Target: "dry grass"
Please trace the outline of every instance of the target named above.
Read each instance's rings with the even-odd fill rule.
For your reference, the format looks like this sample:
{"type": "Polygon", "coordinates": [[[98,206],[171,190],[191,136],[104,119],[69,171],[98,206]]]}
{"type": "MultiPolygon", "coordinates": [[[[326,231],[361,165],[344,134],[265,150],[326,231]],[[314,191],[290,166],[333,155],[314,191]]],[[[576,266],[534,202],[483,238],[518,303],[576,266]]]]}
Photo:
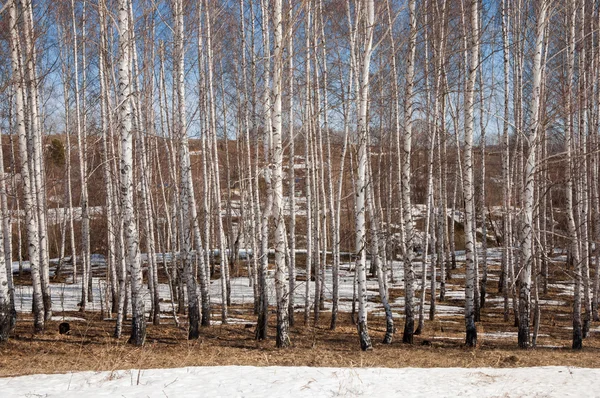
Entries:
{"type": "MultiPolygon", "coordinates": [[[[146,344],[142,349],[126,344],[128,328],[124,329],[124,337],[118,340],[111,337],[115,322],[100,320],[98,314],[86,313],[84,322],[71,322],[72,334],[68,336],[58,334],[58,322],[49,322],[47,331],[40,335],[31,335],[31,322],[23,320],[18,322],[14,338],[0,346],[0,376],[91,370],[95,371],[134,368],[162,368],[190,366],[237,365],[254,365],[362,367],[503,367],[557,365],[600,367],[600,345],[593,336],[585,341],[586,348],[578,353],[566,348],[541,348],[525,351],[516,349],[515,341],[486,339],[486,330],[515,330],[509,325],[484,318],[479,327],[480,337],[478,349],[466,349],[463,345],[462,319],[449,318],[426,323],[425,334],[415,337],[415,345],[402,345],[400,333],[396,334],[396,342],[390,345],[380,344],[384,331],[383,319],[373,318],[369,325],[375,349],[370,352],[360,352],[355,329],[348,314],[342,314],[339,328],[334,332],[328,330],[329,318],[325,313],[318,326],[298,326],[291,329],[292,347],[282,351],[274,347],[274,325],[271,325],[269,340],[259,342],[254,339],[254,329],[241,324],[205,327],[198,341],[186,341],[186,331],[169,324],[148,327],[146,344]],[[432,345],[421,345],[425,340],[432,345]]],[[[568,330],[556,327],[550,338],[553,344],[569,347],[568,330]]],[[[83,314],[73,313],[66,315],[79,316],[83,314]]]]}
{"type": "MultiPolygon", "coordinates": [[[[86,320],[70,322],[72,334],[68,336],[58,334],[58,322],[48,322],[46,332],[38,335],[32,334],[31,315],[21,314],[14,334],[8,342],[0,345],[0,376],[91,370],[95,371],[134,368],[158,368],[221,365],[375,367],[508,367],[559,365],[589,367],[600,367],[600,330],[595,324],[588,338],[584,340],[584,350],[577,352],[570,350],[572,302],[568,296],[560,295],[557,289],[551,288],[548,295],[542,295],[541,299],[561,300],[560,305],[543,306],[538,349],[518,350],[516,342],[516,328],[513,323],[503,321],[502,310],[489,301],[478,324],[479,339],[477,349],[464,348],[464,320],[461,316],[439,317],[432,321],[426,321],[423,335],[415,336],[414,345],[401,344],[402,320],[397,320],[395,341],[390,345],[381,344],[385,329],[384,318],[370,316],[369,327],[374,346],[371,352],[360,352],[356,330],[348,313],[340,314],[337,331],[329,331],[330,314],[323,312],[319,325],[303,326],[301,313],[296,313],[297,325],[291,328],[292,347],[284,350],[274,348],[275,316],[270,317],[269,340],[259,342],[254,339],[254,324],[256,319],[249,306],[232,306],[229,311],[237,319],[246,319],[248,324],[217,325],[202,329],[200,340],[186,341],[186,329],[174,327],[172,320],[164,319],[161,326],[148,325],[146,345],[141,349],[127,344],[128,322],[124,326],[123,337],[117,340],[112,337],[114,320],[101,320],[99,313],[64,313],[86,320]],[[497,334],[506,332],[514,333],[506,337],[497,334]]],[[[550,269],[553,281],[566,280],[563,265],[555,265],[550,269]]],[[[497,296],[496,281],[488,283],[489,298],[497,296]]],[[[463,299],[452,299],[440,304],[463,306],[463,299]]],[[[392,290],[392,297],[402,295],[401,291],[392,290]]],[[[491,273],[497,275],[498,269],[492,266],[491,273]]],[[[214,319],[218,319],[218,309],[216,305],[214,319]]],[[[465,282],[457,279],[452,282],[458,284],[465,282]]]]}

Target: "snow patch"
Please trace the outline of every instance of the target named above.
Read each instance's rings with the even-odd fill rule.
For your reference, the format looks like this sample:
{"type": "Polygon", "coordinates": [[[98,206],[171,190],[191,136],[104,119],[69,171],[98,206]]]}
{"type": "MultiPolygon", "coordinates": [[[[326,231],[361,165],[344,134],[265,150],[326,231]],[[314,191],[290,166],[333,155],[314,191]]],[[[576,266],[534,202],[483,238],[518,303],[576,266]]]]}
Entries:
{"type": "Polygon", "coordinates": [[[192,367],[172,369],[124,370],[97,372],[85,372],[0,378],[0,389],[3,397],[37,396],[66,398],[71,397],[82,398],[103,396],[140,397],[201,397],[262,397],[266,396],[291,397],[369,396],[452,397],[461,396],[498,397],[545,396],[543,397],[596,396],[600,395],[600,386],[596,381],[600,376],[600,369],[559,367],[506,368],[502,369],[486,368],[344,368],[218,366],[212,367],[192,367]]]}

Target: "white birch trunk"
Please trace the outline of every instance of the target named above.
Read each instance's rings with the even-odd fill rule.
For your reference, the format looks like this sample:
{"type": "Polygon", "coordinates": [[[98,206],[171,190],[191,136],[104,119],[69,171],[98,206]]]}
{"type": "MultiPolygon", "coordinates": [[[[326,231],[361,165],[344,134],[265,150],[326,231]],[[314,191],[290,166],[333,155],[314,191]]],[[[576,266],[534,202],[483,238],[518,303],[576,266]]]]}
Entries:
{"type": "Polygon", "coordinates": [[[290,343],[288,331],[289,327],[288,310],[288,284],[287,265],[285,259],[285,226],[283,196],[283,166],[282,125],[283,50],[282,0],[275,0],[273,12],[274,36],[274,54],[273,75],[271,95],[273,102],[272,122],[273,130],[273,161],[274,165],[273,176],[273,217],[276,225],[275,236],[275,284],[277,304],[277,324],[276,347],[287,347],[290,343]]]}
{"type": "Polygon", "coordinates": [[[222,324],[227,323],[228,313],[229,295],[228,290],[229,266],[227,260],[227,249],[226,240],[221,213],[222,202],[221,197],[220,172],[216,128],[216,106],[213,85],[213,71],[214,67],[213,60],[211,19],[207,1],[205,3],[207,49],[208,79],[207,77],[209,101],[210,124],[210,130],[212,147],[212,160],[211,164],[214,177],[214,206],[216,218],[219,249],[222,303],[221,312],[222,324]]]}
{"type": "MultiPolygon", "coordinates": [[[[190,179],[188,183],[190,186],[190,202],[191,216],[193,221],[194,239],[196,251],[196,257],[199,263],[198,272],[200,281],[201,303],[201,326],[209,326],[211,317],[210,310],[210,294],[209,290],[210,284],[210,262],[208,258],[209,246],[203,246],[201,233],[192,180],[190,179]]],[[[198,12],[198,27],[199,31],[198,38],[199,67],[200,81],[200,93],[202,94],[205,87],[204,80],[205,80],[204,67],[204,57],[203,40],[201,32],[202,26],[201,22],[202,18],[202,3],[199,3],[198,12]]],[[[205,142],[206,138],[206,134],[202,134],[203,164],[205,190],[204,201],[205,211],[208,211],[208,204],[207,179],[205,142]]],[[[202,110],[206,111],[206,107],[202,107],[203,99],[201,99],[199,104],[202,110]]],[[[209,224],[208,220],[204,221],[207,227],[209,224]]],[[[208,232],[204,238],[208,239],[208,232]]]]}
{"type": "Polygon", "coordinates": [[[17,24],[17,0],[12,0],[9,7],[10,25],[10,37],[12,74],[15,86],[16,104],[16,124],[18,136],[21,172],[26,229],[28,253],[30,261],[33,291],[34,332],[39,333],[43,331],[45,326],[44,303],[40,273],[38,224],[36,222],[36,214],[37,204],[33,197],[29,165],[31,161],[28,152],[28,141],[26,128],[25,107],[25,89],[23,69],[19,40],[19,30],[17,24]]]}
{"type": "Polygon", "coordinates": [[[293,16],[293,5],[292,0],[288,0],[288,28],[286,32],[288,41],[287,43],[288,69],[289,89],[288,87],[289,113],[289,124],[288,128],[289,132],[289,183],[289,239],[289,266],[288,270],[289,286],[288,314],[289,324],[290,327],[294,326],[294,307],[295,305],[294,294],[296,287],[296,208],[296,202],[295,193],[296,189],[295,180],[295,142],[296,140],[294,126],[294,57],[293,34],[293,24],[291,23],[293,16]]]}
{"type": "MultiPolygon", "coordinates": [[[[306,204],[306,248],[305,271],[306,277],[305,292],[304,315],[304,325],[308,324],[310,309],[310,285],[312,269],[313,247],[313,229],[312,198],[313,192],[311,175],[312,171],[310,149],[310,139],[312,126],[311,119],[311,108],[310,104],[311,100],[310,88],[311,62],[311,54],[310,35],[306,34],[306,39],[305,48],[306,52],[305,65],[305,110],[303,123],[304,127],[304,160],[305,164],[304,173],[306,204]]],[[[305,22],[305,30],[310,33],[312,21],[311,19],[312,11],[312,5],[309,3],[306,13],[305,22]]]]}
{"type": "Polygon", "coordinates": [[[116,283],[117,279],[116,270],[116,243],[117,239],[115,231],[116,219],[116,215],[113,202],[115,194],[113,188],[113,177],[111,171],[111,164],[109,160],[109,138],[113,138],[111,115],[109,111],[110,107],[110,98],[106,73],[106,64],[105,53],[107,49],[106,22],[106,6],[104,0],[101,0],[98,5],[100,30],[99,67],[100,92],[102,157],[102,168],[106,194],[107,236],[107,272],[110,277],[110,282],[112,298],[112,307],[109,311],[109,313],[118,311],[118,291],[116,283]]]}
{"type": "Polygon", "coordinates": [[[573,197],[574,193],[573,148],[574,120],[573,88],[576,45],[575,39],[576,9],[574,3],[569,10],[570,12],[568,28],[567,66],[568,70],[567,75],[567,127],[565,133],[566,161],[566,183],[565,202],[567,217],[567,223],[570,240],[570,245],[569,249],[571,257],[575,266],[575,286],[573,306],[573,334],[572,349],[581,349],[583,337],[581,314],[581,266],[576,224],[575,222],[573,197]]]}
{"type": "Polygon", "coordinates": [[[77,26],[77,20],[75,12],[75,1],[71,0],[71,4],[73,37],[73,55],[74,65],[76,125],[79,164],[80,184],[81,193],[80,198],[81,217],[82,261],[82,282],[80,310],[85,312],[88,292],[88,282],[90,270],[89,265],[90,258],[89,247],[89,225],[88,202],[87,179],[87,160],[85,146],[86,134],[85,132],[86,128],[85,123],[82,123],[82,112],[85,113],[85,109],[82,111],[81,89],[79,81],[79,52],[77,26]]]}
{"type": "Polygon", "coordinates": [[[33,17],[33,9],[31,0],[25,0],[22,6],[24,25],[25,52],[24,56],[25,72],[24,76],[27,86],[27,110],[29,114],[28,122],[30,127],[29,136],[30,165],[32,188],[32,200],[36,201],[35,210],[35,218],[38,225],[39,255],[39,263],[41,284],[44,306],[45,320],[49,320],[52,316],[52,307],[49,282],[49,268],[47,248],[47,229],[45,215],[45,193],[43,177],[42,138],[40,123],[38,81],[36,70],[36,58],[35,37],[33,17]]]}
{"type": "Polygon", "coordinates": [[[358,285],[358,320],[357,325],[361,349],[364,351],[372,349],[371,340],[368,333],[367,324],[367,312],[366,259],[365,200],[367,188],[366,184],[368,128],[368,110],[370,66],[372,50],[373,33],[375,20],[374,13],[374,0],[367,0],[363,5],[364,20],[360,21],[364,24],[365,33],[361,63],[360,78],[360,93],[357,106],[359,110],[358,119],[358,169],[356,179],[357,196],[356,197],[355,222],[356,236],[355,249],[357,261],[356,269],[358,285]]]}
{"type": "Polygon", "coordinates": [[[436,61],[435,65],[434,118],[434,126],[436,137],[438,162],[437,179],[438,188],[436,196],[438,200],[436,215],[436,266],[432,266],[431,293],[431,301],[429,319],[434,320],[436,308],[436,288],[435,267],[439,268],[440,272],[440,300],[445,300],[445,283],[446,277],[444,261],[444,244],[447,248],[448,236],[447,231],[446,180],[447,173],[446,166],[447,158],[445,144],[445,100],[446,94],[442,89],[442,80],[445,51],[446,25],[446,0],[441,3],[441,10],[439,10],[439,4],[435,3],[436,17],[435,24],[439,26],[439,42],[435,49],[434,53],[436,61]]]}
{"type": "MultiPolygon", "coordinates": [[[[245,149],[246,153],[245,162],[245,167],[247,174],[245,178],[247,194],[249,198],[249,203],[248,207],[249,211],[250,236],[252,255],[251,275],[250,280],[253,288],[255,307],[255,313],[257,313],[258,307],[258,293],[257,272],[258,268],[257,229],[256,215],[257,199],[254,194],[255,179],[252,164],[252,153],[250,145],[250,111],[248,102],[250,96],[248,84],[246,51],[247,51],[245,24],[245,0],[240,0],[241,37],[242,39],[242,69],[243,89],[244,133],[245,149]]],[[[290,243],[295,246],[295,236],[291,236],[290,243]]],[[[291,265],[291,270],[296,271],[291,265]]],[[[292,40],[291,34],[289,40],[292,40]]],[[[289,319],[291,324],[292,318],[289,319]]],[[[290,283],[294,282],[290,279],[290,283]]],[[[291,86],[294,83],[290,82],[291,86]]]]}
{"type": "Polygon", "coordinates": [[[509,228],[511,184],[509,169],[510,157],[509,126],[509,103],[510,99],[509,84],[510,50],[508,35],[509,28],[508,7],[508,0],[502,0],[502,27],[503,49],[503,63],[504,79],[503,83],[504,93],[504,107],[502,137],[502,168],[503,190],[503,238],[502,267],[499,288],[503,293],[504,313],[504,320],[506,323],[509,319],[509,270],[511,238],[509,228]]]}
{"type": "Polygon", "coordinates": [[[356,51],[355,49],[356,31],[350,15],[350,8],[348,0],[346,3],[346,10],[348,26],[351,32],[350,37],[350,61],[348,83],[345,85],[343,74],[340,74],[340,84],[342,95],[343,121],[344,133],[340,163],[340,168],[337,183],[334,217],[333,244],[334,250],[332,272],[332,311],[330,329],[334,331],[337,325],[337,320],[339,304],[339,277],[340,255],[340,242],[341,207],[345,165],[348,146],[348,141],[350,126],[349,116],[350,110],[350,95],[356,87],[354,86],[356,63],[356,51]]]}
{"type": "Polygon", "coordinates": [[[465,235],[466,261],[465,315],[466,337],[466,346],[475,347],[477,343],[477,331],[475,323],[476,312],[475,307],[475,285],[476,281],[475,256],[475,237],[473,169],[472,157],[473,153],[474,107],[474,91],[479,59],[479,0],[472,0],[471,4],[470,57],[465,94],[465,123],[464,156],[463,195],[465,203],[465,221],[464,225],[465,235]]]}
{"type": "Polygon", "coordinates": [[[585,1],[581,1],[579,8],[579,16],[581,21],[580,28],[579,42],[581,46],[579,58],[579,127],[579,143],[581,160],[577,161],[579,165],[577,173],[579,177],[580,195],[580,200],[578,201],[579,213],[579,223],[580,237],[579,241],[581,249],[581,270],[584,306],[585,310],[582,327],[582,334],[583,338],[587,337],[590,326],[592,309],[591,308],[589,267],[590,263],[589,244],[589,193],[588,166],[588,136],[587,126],[588,122],[587,85],[587,67],[586,47],[585,43],[586,37],[585,24],[586,14],[585,1]]]}
{"type": "MultiPolygon", "coordinates": [[[[488,269],[487,260],[487,215],[485,186],[486,184],[486,131],[485,120],[484,95],[483,70],[480,68],[479,76],[480,80],[480,146],[481,157],[480,170],[481,174],[480,187],[479,214],[481,218],[482,241],[481,246],[481,256],[482,278],[479,287],[479,313],[485,305],[487,290],[488,269]]],[[[481,53],[479,55],[479,65],[483,64],[481,53]]]]}
{"type": "MultiPolygon", "coordinates": [[[[591,158],[592,163],[591,168],[592,188],[592,210],[593,228],[594,250],[593,254],[595,262],[595,266],[592,307],[592,314],[594,322],[600,320],[598,308],[600,303],[600,246],[598,243],[600,240],[600,190],[599,177],[600,157],[598,153],[594,153],[591,158]]],[[[597,86],[596,103],[600,103],[600,90],[598,84],[600,81],[600,49],[596,49],[591,76],[595,78],[597,86]]],[[[596,106],[594,127],[596,132],[600,130],[600,106],[596,106]]],[[[597,149],[600,143],[600,139],[597,134],[592,134],[595,149],[597,149]]],[[[598,13],[598,18],[596,22],[596,28],[600,27],[600,13],[598,13]]]]}
{"type": "Polygon", "coordinates": [[[530,296],[533,254],[533,224],[536,156],[538,141],[538,131],[540,123],[540,116],[542,64],[542,55],[548,8],[547,0],[542,0],[539,5],[537,16],[535,50],[532,73],[533,78],[531,104],[531,125],[527,134],[528,150],[526,154],[524,195],[523,200],[522,240],[521,247],[523,263],[519,278],[519,322],[518,343],[520,348],[528,348],[530,343],[530,296]]]}
{"type": "Polygon", "coordinates": [[[264,63],[264,85],[262,93],[263,103],[263,118],[264,122],[263,143],[263,155],[265,160],[265,164],[262,170],[266,186],[266,196],[261,219],[261,236],[260,241],[261,245],[259,271],[259,294],[260,300],[256,336],[258,340],[267,339],[268,303],[268,297],[266,277],[268,265],[268,258],[269,222],[273,207],[273,192],[271,162],[272,136],[272,124],[270,90],[270,61],[271,55],[270,51],[269,26],[269,9],[268,0],[261,0],[260,3],[262,23],[262,36],[264,63]]]}
{"type": "Polygon", "coordinates": [[[187,130],[185,83],[184,11],[181,0],[177,0],[174,5],[175,28],[176,64],[176,90],[177,102],[176,123],[177,138],[179,142],[180,183],[180,192],[182,235],[180,239],[182,245],[180,249],[188,301],[188,339],[195,339],[199,338],[200,308],[196,279],[193,270],[193,260],[191,252],[192,242],[192,223],[194,219],[192,215],[192,210],[195,206],[192,199],[194,195],[192,181],[192,177],[187,130]]]}
{"type": "MultiPolygon", "coordinates": [[[[391,344],[395,330],[394,325],[392,311],[389,302],[389,294],[386,281],[386,276],[383,267],[382,254],[380,250],[380,245],[379,236],[380,232],[379,227],[381,220],[378,216],[375,206],[375,198],[373,186],[374,181],[372,168],[369,161],[367,164],[367,209],[370,221],[371,235],[371,260],[375,268],[378,284],[378,289],[382,305],[385,313],[386,327],[386,331],[382,343],[385,344],[391,344]]],[[[370,140],[368,140],[368,146],[367,151],[370,158],[370,140]]]]}
{"type": "MultiPolygon", "coordinates": [[[[5,257],[5,245],[0,243],[0,343],[7,340],[16,323],[17,315],[14,306],[14,299],[11,295],[11,291],[14,289],[12,283],[12,266],[10,257],[5,257]]],[[[5,234],[10,231],[4,224],[6,217],[6,194],[5,179],[4,162],[2,145],[0,145],[0,192],[2,196],[2,206],[0,210],[0,216],[3,221],[3,225],[0,229],[0,242],[4,243],[5,234]]]]}
{"type": "Polygon", "coordinates": [[[119,0],[118,7],[119,47],[119,107],[121,142],[121,160],[120,164],[121,174],[120,183],[126,257],[126,264],[131,276],[132,327],[129,342],[135,345],[140,346],[144,344],[146,333],[146,322],[144,314],[144,308],[141,260],[140,261],[139,240],[138,231],[135,217],[133,179],[133,146],[131,98],[131,85],[130,81],[131,67],[130,52],[131,42],[129,14],[129,0],[119,0]]]}
{"type": "Polygon", "coordinates": [[[404,255],[403,259],[405,298],[405,324],[403,338],[404,343],[412,344],[414,331],[414,288],[415,276],[412,262],[413,258],[414,230],[412,215],[411,188],[411,165],[413,104],[416,51],[417,28],[416,21],[416,0],[409,0],[409,6],[410,30],[409,37],[406,82],[406,92],[404,110],[404,133],[402,141],[402,156],[401,181],[403,216],[403,226],[404,234],[403,239],[404,255]]]}

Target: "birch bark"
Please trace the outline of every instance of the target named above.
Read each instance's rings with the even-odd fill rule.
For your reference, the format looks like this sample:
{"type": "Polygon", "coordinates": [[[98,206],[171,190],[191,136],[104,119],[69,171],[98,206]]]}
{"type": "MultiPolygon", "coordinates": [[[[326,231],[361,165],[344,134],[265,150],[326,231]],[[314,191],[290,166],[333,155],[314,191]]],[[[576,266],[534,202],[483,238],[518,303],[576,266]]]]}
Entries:
{"type": "Polygon", "coordinates": [[[404,133],[402,143],[402,157],[401,180],[403,215],[403,226],[404,234],[403,239],[404,255],[403,259],[405,298],[405,324],[403,338],[404,343],[412,344],[414,331],[414,291],[415,275],[412,262],[413,258],[414,232],[412,213],[411,190],[411,162],[412,142],[414,87],[416,52],[417,27],[416,18],[416,0],[410,0],[408,5],[409,9],[410,27],[406,79],[406,90],[404,110],[404,133]]]}
{"type": "Polygon", "coordinates": [[[36,219],[37,204],[34,199],[32,181],[30,177],[30,164],[31,160],[28,151],[28,140],[26,128],[25,107],[25,89],[22,59],[20,52],[19,29],[17,24],[18,4],[17,0],[12,0],[9,7],[9,14],[12,78],[15,86],[16,106],[16,124],[18,136],[19,152],[21,170],[24,208],[25,216],[28,253],[30,261],[33,291],[34,333],[43,332],[45,324],[44,303],[40,271],[39,243],[38,226],[36,219]]]}
{"type": "Polygon", "coordinates": [[[360,72],[360,88],[358,102],[359,113],[358,118],[358,169],[356,177],[356,203],[355,224],[356,234],[355,251],[357,260],[356,269],[358,285],[358,319],[357,326],[362,351],[371,350],[372,346],[367,327],[367,317],[366,252],[367,248],[365,224],[365,197],[367,190],[366,184],[368,127],[368,112],[370,67],[375,19],[374,14],[374,0],[367,0],[362,4],[364,8],[363,27],[365,31],[360,72]]]}
{"type": "Polygon", "coordinates": [[[537,14],[535,50],[532,73],[533,80],[532,87],[531,110],[531,124],[526,138],[528,142],[527,148],[525,170],[525,184],[523,194],[523,205],[522,242],[521,247],[523,262],[519,280],[519,320],[518,343],[520,348],[528,348],[530,343],[530,296],[533,255],[533,225],[536,155],[538,143],[538,131],[540,124],[540,116],[542,64],[542,54],[547,20],[548,4],[547,0],[542,0],[539,4],[537,14]]]}
{"type": "Polygon", "coordinates": [[[575,286],[573,306],[573,334],[572,349],[581,349],[583,336],[581,317],[581,267],[579,247],[577,237],[577,230],[575,222],[573,197],[574,193],[573,174],[573,149],[574,119],[573,88],[576,44],[575,39],[576,8],[573,4],[570,10],[568,29],[567,68],[567,124],[565,134],[566,160],[566,182],[565,203],[567,215],[567,223],[570,239],[570,254],[575,266],[575,286]]]}
{"type": "Polygon", "coordinates": [[[274,53],[273,76],[271,94],[273,102],[272,122],[273,134],[273,161],[274,165],[273,176],[273,217],[276,225],[275,236],[275,284],[277,304],[277,325],[276,346],[281,348],[290,345],[289,333],[288,284],[287,265],[285,259],[285,225],[283,199],[283,165],[282,126],[283,50],[282,0],[275,0],[273,12],[274,36],[274,53]]]}
{"type": "Polygon", "coordinates": [[[146,322],[144,314],[144,309],[142,275],[137,224],[135,216],[133,184],[133,144],[131,98],[131,85],[130,81],[131,67],[130,51],[131,43],[129,12],[130,0],[119,0],[118,7],[119,47],[119,105],[121,148],[121,159],[120,163],[121,175],[120,185],[122,206],[125,247],[125,260],[131,276],[132,328],[129,343],[139,346],[143,345],[146,337],[146,322]]]}
{"type": "Polygon", "coordinates": [[[193,270],[193,259],[191,251],[192,243],[192,222],[194,221],[191,208],[195,207],[191,199],[194,195],[193,190],[190,158],[187,131],[185,84],[184,14],[182,0],[176,0],[174,5],[175,29],[175,42],[177,58],[176,74],[177,110],[176,116],[177,138],[179,142],[180,182],[180,193],[182,233],[183,235],[180,239],[182,243],[181,252],[181,258],[184,268],[184,275],[188,298],[188,339],[197,339],[199,335],[200,313],[200,305],[198,296],[196,279],[193,270]]]}
{"type": "Polygon", "coordinates": [[[477,75],[479,56],[479,0],[471,0],[471,6],[470,55],[470,63],[468,67],[467,82],[465,90],[465,121],[463,195],[465,203],[465,236],[466,266],[465,309],[466,345],[470,347],[477,346],[477,331],[475,321],[476,312],[475,305],[475,284],[476,280],[475,255],[475,241],[473,167],[472,159],[473,151],[474,105],[474,88],[477,75]]]}

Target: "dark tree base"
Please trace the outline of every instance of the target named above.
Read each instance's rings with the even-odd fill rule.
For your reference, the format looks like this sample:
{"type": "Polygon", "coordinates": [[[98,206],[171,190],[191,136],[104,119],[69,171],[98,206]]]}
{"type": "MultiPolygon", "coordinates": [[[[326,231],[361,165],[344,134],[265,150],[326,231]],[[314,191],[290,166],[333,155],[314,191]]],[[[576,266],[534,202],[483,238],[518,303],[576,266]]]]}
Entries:
{"type": "Polygon", "coordinates": [[[583,339],[587,338],[590,328],[590,318],[589,320],[586,316],[583,323],[582,334],[583,339]]]}
{"type": "Polygon", "coordinates": [[[481,320],[480,313],[481,315],[481,310],[479,305],[480,301],[475,296],[475,303],[474,318],[474,322],[480,322],[481,320]]]}
{"type": "Polygon", "coordinates": [[[467,347],[476,347],[477,343],[477,331],[475,326],[471,326],[473,327],[468,327],[466,331],[466,339],[465,343],[467,347]]]}
{"type": "Polygon", "coordinates": [[[292,305],[288,307],[288,322],[290,327],[293,327],[295,324],[294,308],[292,305]]]}
{"type": "Polygon", "coordinates": [[[371,340],[368,334],[368,329],[367,331],[366,323],[363,321],[357,324],[357,326],[360,342],[361,350],[364,351],[368,351],[372,350],[372,345],[371,340]]]}
{"type": "Polygon", "coordinates": [[[45,327],[44,323],[40,323],[34,320],[34,334],[40,334],[44,333],[45,327]]]}
{"type": "Polygon", "coordinates": [[[194,306],[190,306],[188,310],[188,318],[189,322],[188,335],[188,340],[193,340],[198,339],[200,334],[199,329],[200,317],[198,308],[194,306]]]}
{"type": "Polygon", "coordinates": [[[529,337],[529,329],[525,324],[523,327],[519,327],[518,334],[518,344],[519,348],[525,349],[529,348],[530,344],[529,337]]]}
{"type": "Polygon", "coordinates": [[[479,308],[481,309],[485,308],[486,299],[486,295],[487,293],[485,285],[488,282],[482,280],[481,285],[480,300],[480,304],[479,308]]]}
{"type": "Polygon", "coordinates": [[[118,299],[119,301],[118,295],[113,295],[112,298],[112,305],[111,310],[113,314],[117,314],[118,312],[118,299]]]}
{"type": "Polygon", "coordinates": [[[258,320],[255,335],[255,339],[258,340],[265,340],[267,337],[267,330],[266,323],[267,325],[266,313],[264,312],[260,312],[258,316],[258,320]]]}
{"type": "Polygon", "coordinates": [[[499,295],[503,293],[504,284],[504,280],[505,276],[504,277],[504,272],[501,272],[499,278],[497,288],[497,292],[499,295]]]}
{"type": "Polygon", "coordinates": [[[574,327],[573,330],[573,338],[572,349],[575,350],[580,350],[583,348],[582,343],[583,338],[582,335],[581,327],[574,327]]]}
{"type": "Polygon", "coordinates": [[[146,325],[145,318],[143,315],[138,317],[133,315],[132,320],[132,328],[130,337],[127,343],[137,346],[143,346],[145,342],[146,332],[146,325]]]}
{"type": "Polygon", "coordinates": [[[440,290],[440,294],[439,299],[441,302],[445,301],[445,297],[446,291],[445,283],[441,283],[440,290]]]}
{"type": "Polygon", "coordinates": [[[10,334],[14,328],[16,324],[16,311],[13,309],[11,309],[9,303],[2,307],[4,308],[0,308],[0,342],[8,340],[10,334]]]}
{"type": "Polygon", "coordinates": [[[268,321],[268,302],[266,288],[266,277],[265,272],[264,265],[261,265],[259,270],[258,293],[259,291],[258,310],[258,314],[257,325],[255,335],[255,340],[266,340],[268,336],[267,337],[268,321]]]}
{"type": "Polygon", "coordinates": [[[335,311],[333,312],[332,313],[330,326],[330,330],[335,330],[337,325],[337,311],[335,311]]]}
{"type": "Polygon", "coordinates": [[[413,344],[414,326],[414,320],[411,319],[406,321],[404,330],[403,335],[403,340],[402,338],[403,343],[408,344],[413,344]]]}

